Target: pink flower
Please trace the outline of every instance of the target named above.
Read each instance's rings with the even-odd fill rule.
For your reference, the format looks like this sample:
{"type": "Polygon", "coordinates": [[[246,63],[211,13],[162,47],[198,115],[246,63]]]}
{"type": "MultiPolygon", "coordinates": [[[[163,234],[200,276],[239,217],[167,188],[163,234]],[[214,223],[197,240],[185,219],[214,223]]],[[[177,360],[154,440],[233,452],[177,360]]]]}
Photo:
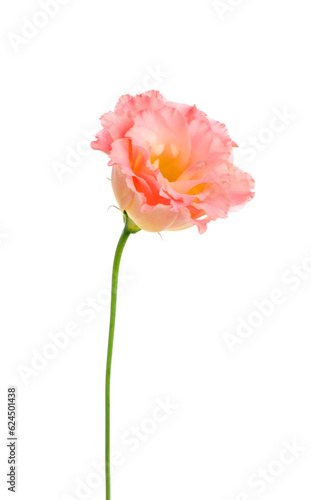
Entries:
{"type": "Polygon", "coordinates": [[[196,225],[201,233],[205,232],[207,223],[218,218],[225,218],[230,210],[243,205],[253,198],[254,181],[250,175],[243,172],[233,164],[233,148],[237,145],[231,140],[225,125],[209,118],[195,107],[168,101],[157,91],[149,91],[134,97],[127,95],[121,97],[117,104],[114,112],[105,113],[101,118],[102,129],[96,136],[97,140],[92,143],[92,148],[102,151],[109,155],[112,168],[112,185],[116,199],[121,211],[126,211],[131,219],[142,229],[153,232],[165,230],[180,230],[196,225]]]}

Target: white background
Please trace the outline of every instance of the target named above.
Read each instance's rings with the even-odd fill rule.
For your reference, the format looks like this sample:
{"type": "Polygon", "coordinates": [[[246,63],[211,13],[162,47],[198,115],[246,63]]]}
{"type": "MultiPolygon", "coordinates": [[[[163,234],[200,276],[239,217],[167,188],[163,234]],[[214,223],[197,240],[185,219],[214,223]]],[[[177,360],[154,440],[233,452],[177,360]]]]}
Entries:
{"type": "Polygon", "coordinates": [[[311,494],[310,313],[311,253],[310,224],[311,203],[310,190],[310,13],[308,0],[192,1],[134,1],[70,0],[52,15],[42,17],[38,0],[18,0],[2,4],[1,179],[0,187],[1,421],[1,498],[12,498],[5,485],[7,469],[6,428],[6,394],[8,385],[18,385],[19,453],[18,499],[27,500],[104,499],[103,481],[95,487],[94,465],[104,460],[104,377],[109,315],[107,302],[113,254],[123,224],[121,214],[109,205],[114,204],[105,154],[87,149],[84,134],[99,128],[99,115],[110,109],[121,94],[157,88],[169,99],[196,105],[215,119],[225,122],[233,139],[241,146],[236,158],[238,164],[256,179],[256,198],[240,212],[210,225],[202,237],[195,228],[161,235],[142,232],[130,237],[123,256],[112,374],[112,449],[120,451],[123,461],[113,473],[112,500],[134,499],[263,500],[309,499],[311,494]],[[38,356],[50,351],[51,335],[64,331],[74,321],[80,332],[60,351],[38,368],[38,356]],[[176,407],[163,423],[152,422],[154,409],[167,398],[176,407]],[[142,429],[135,450],[120,441],[124,432],[133,433],[135,425],[142,429]],[[56,175],[59,164],[66,165],[69,148],[83,152],[63,175],[56,175]],[[81,316],[97,293],[105,303],[94,315],[81,316]],[[286,453],[287,466],[278,461],[287,445],[296,441],[300,451],[294,456],[286,453]],[[260,469],[268,471],[261,493],[247,482],[261,474],[260,469]],[[258,302],[270,300],[270,317],[258,313],[258,302]],[[93,484],[82,497],[76,486],[82,482],[93,484]],[[278,289],[280,302],[272,307],[270,296],[278,289]],[[29,27],[28,21],[45,24],[39,29],[29,27]],[[257,325],[240,328],[243,320],[257,325]],[[283,121],[272,118],[285,113],[283,121]]]}

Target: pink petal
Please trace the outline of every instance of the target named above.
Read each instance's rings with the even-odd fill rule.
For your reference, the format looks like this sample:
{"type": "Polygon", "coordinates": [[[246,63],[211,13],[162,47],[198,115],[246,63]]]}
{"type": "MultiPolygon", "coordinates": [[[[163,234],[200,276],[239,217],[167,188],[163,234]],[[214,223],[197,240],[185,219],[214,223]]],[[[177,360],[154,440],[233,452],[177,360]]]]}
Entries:
{"type": "Polygon", "coordinates": [[[145,148],[150,150],[150,155],[152,163],[159,159],[159,168],[163,176],[167,178],[178,177],[185,167],[189,159],[190,151],[190,138],[185,117],[177,110],[165,106],[159,112],[147,110],[141,111],[134,120],[134,126],[127,132],[126,136],[131,138],[134,144],[143,146],[145,148]]]}

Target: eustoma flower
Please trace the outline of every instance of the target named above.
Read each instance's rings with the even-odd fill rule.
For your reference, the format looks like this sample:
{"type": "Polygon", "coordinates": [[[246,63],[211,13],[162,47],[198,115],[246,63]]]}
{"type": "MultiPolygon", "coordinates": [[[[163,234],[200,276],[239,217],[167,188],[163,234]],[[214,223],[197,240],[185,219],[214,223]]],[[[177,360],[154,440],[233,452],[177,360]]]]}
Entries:
{"type": "Polygon", "coordinates": [[[106,113],[101,117],[102,129],[97,135],[97,140],[92,143],[92,147],[109,155],[112,168],[112,185],[119,207],[124,214],[125,226],[117,247],[113,265],[111,296],[111,307],[106,376],[106,500],[111,500],[110,467],[110,387],[111,367],[115,322],[118,276],[122,252],[129,235],[142,229],[153,232],[181,230],[196,225],[200,233],[205,232],[208,223],[219,218],[225,218],[230,210],[241,206],[253,198],[254,181],[250,175],[242,171],[233,164],[233,148],[237,145],[231,140],[225,125],[210,118],[194,106],[179,104],[165,100],[159,92],[151,91],[132,97],[128,95],[122,96],[116,106],[115,111],[106,113]]]}
{"type": "Polygon", "coordinates": [[[158,91],[151,91],[132,97],[128,95],[122,96],[117,104],[114,112],[105,113],[101,118],[102,129],[97,135],[97,141],[92,142],[92,147],[109,155],[112,168],[112,186],[121,211],[125,211],[138,226],[146,231],[179,230],[196,225],[201,233],[205,232],[208,222],[227,217],[229,211],[242,205],[253,198],[254,181],[250,175],[241,171],[233,162],[233,149],[236,145],[231,139],[225,125],[210,118],[196,107],[167,101],[158,91]]]}

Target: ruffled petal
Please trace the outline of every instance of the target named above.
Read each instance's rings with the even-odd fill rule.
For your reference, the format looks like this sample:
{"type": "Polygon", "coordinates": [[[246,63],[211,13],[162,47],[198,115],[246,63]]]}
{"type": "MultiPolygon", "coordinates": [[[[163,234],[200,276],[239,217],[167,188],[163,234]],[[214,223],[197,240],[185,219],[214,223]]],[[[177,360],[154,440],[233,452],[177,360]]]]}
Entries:
{"type": "Polygon", "coordinates": [[[176,109],[165,106],[158,112],[149,109],[141,111],[135,118],[133,127],[127,132],[126,136],[131,138],[134,144],[142,146],[150,151],[151,164],[158,160],[158,167],[164,177],[170,180],[177,178],[184,169],[189,159],[191,147],[190,138],[185,117],[176,109]]]}
{"type": "Polygon", "coordinates": [[[150,210],[143,212],[141,210],[141,200],[138,194],[134,194],[133,200],[127,208],[127,213],[138,226],[142,229],[152,232],[159,232],[164,230],[168,230],[169,228],[174,222],[178,214],[172,211],[170,207],[165,205],[159,204],[150,210]]]}
{"type": "Polygon", "coordinates": [[[91,145],[92,149],[102,151],[107,154],[109,153],[111,149],[111,145],[113,141],[113,140],[110,134],[107,130],[103,129],[96,134],[96,140],[91,142],[91,145]]]}
{"type": "Polygon", "coordinates": [[[134,194],[132,190],[128,186],[126,180],[126,175],[123,173],[118,165],[112,166],[111,180],[112,186],[117,203],[121,211],[127,210],[128,205],[130,204],[133,198],[134,194]]]}
{"type": "Polygon", "coordinates": [[[161,109],[166,101],[159,91],[152,90],[135,96],[125,95],[120,98],[115,107],[115,112],[120,113],[128,113],[132,116],[136,116],[139,112],[145,109],[156,110],[161,109]]]}
{"type": "Polygon", "coordinates": [[[194,106],[166,101],[158,91],[151,91],[135,96],[125,95],[120,98],[113,112],[105,113],[101,118],[102,129],[92,144],[92,148],[103,151],[110,156],[109,164],[112,168],[112,186],[121,211],[126,210],[139,227],[148,231],[180,230],[196,225],[201,234],[205,231],[208,223],[219,218],[225,218],[230,211],[240,207],[253,198],[254,181],[250,175],[243,172],[233,164],[233,148],[238,146],[230,137],[225,125],[208,117],[194,106]]]}
{"type": "Polygon", "coordinates": [[[161,196],[161,185],[157,180],[157,173],[151,166],[148,152],[143,148],[139,146],[133,145],[131,140],[127,138],[115,140],[111,149],[109,166],[118,166],[122,173],[124,174],[127,185],[132,192],[140,195],[141,203],[141,210],[145,211],[152,208],[158,204],[169,205],[169,201],[161,196]]]}
{"type": "Polygon", "coordinates": [[[253,191],[255,183],[254,179],[248,173],[244,172],[234,165],[230,165],[229,169],[231,181],[228,190],[230,198],[231,207],[234,208],[243,206],[247,202],[253,198],[255,194],[253,191]]]}

